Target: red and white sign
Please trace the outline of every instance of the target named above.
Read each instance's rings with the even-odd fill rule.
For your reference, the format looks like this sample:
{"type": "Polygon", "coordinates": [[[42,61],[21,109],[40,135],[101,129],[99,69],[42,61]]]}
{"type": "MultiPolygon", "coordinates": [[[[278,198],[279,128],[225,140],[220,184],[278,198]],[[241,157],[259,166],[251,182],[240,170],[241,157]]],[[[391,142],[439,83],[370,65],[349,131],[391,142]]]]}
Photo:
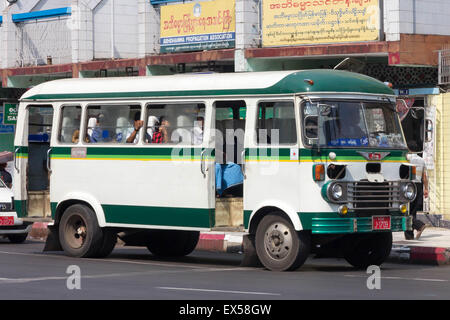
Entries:
{"type": "Polygon", "coordinates": [[[372,219],[372,230],[390,230],[391,228],[391,217],[389,216],[373,216],[372,219]]]}
{"type": "Polygon", "coordinates": [[[12,216],[0,216],[0,225],[5,226],[10,225],[14,225],[14,217],[12,216]]]}

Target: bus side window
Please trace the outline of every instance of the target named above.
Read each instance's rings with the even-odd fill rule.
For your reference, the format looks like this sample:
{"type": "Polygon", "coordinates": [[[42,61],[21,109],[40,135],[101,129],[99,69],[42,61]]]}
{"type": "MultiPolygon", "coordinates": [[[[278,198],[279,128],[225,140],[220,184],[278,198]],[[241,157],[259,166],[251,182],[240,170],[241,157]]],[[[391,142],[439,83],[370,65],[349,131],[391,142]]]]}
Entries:
{"type": "Polygon", "coordinates": [[[88,106],[87,111],[86,141],[90,143],[118,143],[122,144],[127,143],[127,139],[133,134],[135,137],[131,143],[137,143],[139,140],[139,133],[133,133],[135,128],[134,123],[136,119],[140,119],[141,105],[115,105],[92,105],[88,106]]]}
{"type": "Polygon", "coordinates": [[[154,144],[157,143],[174,143],[188,145],[197,145],[202,143],[203,137],[205,110],[205,104],[186,103],[184,104],[147,105],[147,120],[145,132],[145,142],[154,144]]]}
{"type": "Polygon", "coordinates": [[[257,144],[265,145],[294,144],[297,142],[297,135],[295,118],[294,103],[290,101],[279,101],[277,102],[260,102],[258,105],[258,121],[256,127],[257,144]]]}
{"type": "Polygon", "coordinates": [[[77,144],[79,141],[80,132],[81,110],[81,106],[63,106],[61,110],[60,125],[60,129],[58,137],[58,141],[62,143],[73,144],[77,144]]]}

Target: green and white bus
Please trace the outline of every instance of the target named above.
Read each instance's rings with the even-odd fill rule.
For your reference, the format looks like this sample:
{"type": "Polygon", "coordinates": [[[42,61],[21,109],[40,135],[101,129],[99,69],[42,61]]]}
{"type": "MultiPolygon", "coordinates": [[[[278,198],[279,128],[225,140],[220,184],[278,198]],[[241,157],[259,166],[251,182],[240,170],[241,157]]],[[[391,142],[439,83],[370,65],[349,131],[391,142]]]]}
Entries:
{"type": "Polygon", "coordinates": [[[57,80],[38,85],[24,94],[20,102],[15,140],[15,207],[20,217],[27,217],[29,167],[39,165],[48,177],[49,198],[52,220],[47,247],[63,249],[70,257],[106,257],[114,248],[118,234],[126,243],[145,246],[154,254],[164,256],[188,255],[196,247],[200,233],[217,228],[217,202],[232,199],[243,229],[247,234],[246,239],[263,265],[270,270],[291,270],[300,267],[311,252],[328,246],[340,251],[349,263],[357,267],[380,264],[388,257],[392,244],[392,232],[411,230],[411,219],[408,214],[409,202],[415,198],[414,169],[406,159],[408,151],[397,114],[395,93],[382,82],[360,74],[334,70],[306,70],[227,74],[191,74],[168,76],[57,80]],[[229,169],[235,179],[231,192],[223,191],[219,167],[225,171],[229,169]]]}

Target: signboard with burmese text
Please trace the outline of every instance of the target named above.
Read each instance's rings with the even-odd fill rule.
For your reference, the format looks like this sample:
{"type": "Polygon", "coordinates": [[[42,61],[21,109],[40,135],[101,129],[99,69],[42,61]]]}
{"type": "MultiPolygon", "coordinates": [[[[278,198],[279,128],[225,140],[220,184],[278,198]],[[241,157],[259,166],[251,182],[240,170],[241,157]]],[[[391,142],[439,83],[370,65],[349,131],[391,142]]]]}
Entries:
{"type": "Polygon", "coordinates": [[[194,2],[182,4],[166,5],[161,7],[160,47],[162,53],[174,52],[197,51],[230,48],[234,48],[235,44],[235,0],[213,0],[215,1],[194,2]]]}
{"type": "Polygon", "coordinates": [[[263,0],[263,46],[288,46],[297,45],[373,41],[379,40],[381,32],[380,28],[382,1],[378,0],[313,0],[309,1],[299,0],[263,0]]]}

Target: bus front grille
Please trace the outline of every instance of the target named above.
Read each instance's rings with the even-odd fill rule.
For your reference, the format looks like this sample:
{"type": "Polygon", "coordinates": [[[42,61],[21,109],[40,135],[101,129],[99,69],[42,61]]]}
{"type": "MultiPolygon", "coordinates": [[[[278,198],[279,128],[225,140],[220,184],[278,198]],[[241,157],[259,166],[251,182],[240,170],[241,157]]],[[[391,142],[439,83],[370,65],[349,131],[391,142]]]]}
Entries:
{"type": "Polygon", "coordinates": [[[398,209],[400,201],[400,182],[386,182],[376,183],[364,181],[349,183],[347,191],[348,197],[349,209],[357,213],[371,213],[369,214],[378,213],[384,213],[389,210],[398,209]]]}

